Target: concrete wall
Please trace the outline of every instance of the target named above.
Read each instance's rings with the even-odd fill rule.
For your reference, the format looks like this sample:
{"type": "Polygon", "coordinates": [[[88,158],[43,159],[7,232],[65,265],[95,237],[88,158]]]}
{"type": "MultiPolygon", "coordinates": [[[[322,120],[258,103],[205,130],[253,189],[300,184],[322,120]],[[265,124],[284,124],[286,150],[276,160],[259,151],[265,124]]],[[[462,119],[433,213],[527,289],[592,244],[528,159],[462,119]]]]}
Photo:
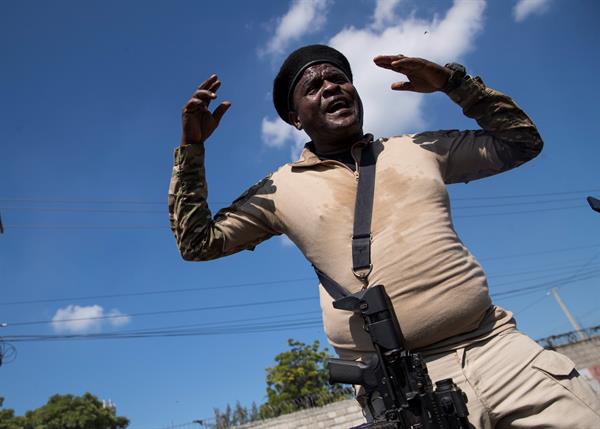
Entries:
{"type": "Polygon", "coordinates": [[[586,368],[600,365],[600,336],[597,336],[571,344],[555,347],[555,350],[568,356],[576,364],[577,368],[586,368]]]}
{"type": "Polygon", "coordinates": [[[588,339],[560,346],[554,347],[555,350],[568,356],[575,364],[581,375],[588,380],[596,392],[600,395],[600,336],[596,336],[588,339]]]}
{"type": "Polygon", "coordinates": [[[329,404],[323,407],[309,409],[258,422],[249,423],[238,427],[238,429],[314,429],[318,428],[329,429],[345,429],[365,423],[366,421],[363,416],[360,408],[355,400],[351,399],[329,404]]]}

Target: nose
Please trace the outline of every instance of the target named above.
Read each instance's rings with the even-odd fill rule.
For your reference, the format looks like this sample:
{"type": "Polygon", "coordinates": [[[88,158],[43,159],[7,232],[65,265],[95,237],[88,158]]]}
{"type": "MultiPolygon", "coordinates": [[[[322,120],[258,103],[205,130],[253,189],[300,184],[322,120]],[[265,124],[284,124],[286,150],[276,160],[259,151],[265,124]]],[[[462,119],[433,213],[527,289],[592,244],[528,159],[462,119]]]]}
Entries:
{"type": "Polygon", "coordinates": [[[336,94],[340,92],[340,86],[338,83],[329,81],[330,80],[324,80],[323,85],[323,91],[322,93],[324,98],[326,98],[336,94]]]}

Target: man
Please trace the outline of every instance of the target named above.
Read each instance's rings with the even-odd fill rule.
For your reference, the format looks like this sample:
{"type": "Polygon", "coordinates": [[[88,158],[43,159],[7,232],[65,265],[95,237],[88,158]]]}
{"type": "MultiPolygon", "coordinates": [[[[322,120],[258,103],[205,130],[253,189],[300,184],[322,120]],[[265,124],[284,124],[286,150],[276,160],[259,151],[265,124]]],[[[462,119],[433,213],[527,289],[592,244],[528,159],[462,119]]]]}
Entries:
{"type": "MultiPolygon", "coordinates": [[[[208,260],[251,248],[274,235],[285,233],[314,265],[352,293],[370,285],[383,284],[392,301],[409,348],[425,355],[432,380],[452,377],[468,397],[469,419],[476,428],[533,427],[600,427],[600,406],[590,387],[580,379],[570,359],[546,350],[516,330],[511,313],[491,303],[483,270],[453,230],[446,184],[470,181],[511,169],[535,157],[542,150],[542,141],[532,121],[509,97],[489,88],[479,78],[467,76],[463,67],[453,63],[446,68],[426,60],[396,55],[375,57],[375,65],[406,75],[409,81],[392,84],[392,90],[423,92],[443,91],[462,108],[465,115],[476,120],[482,129],[475,131],[440,131],[373,140],[373,136],[364,133],[362,104],[353,82],[349,63],[341,53],[322,44],[299,48],[286,59],[275,80],[273,93],[275,108],[284,121],[306,132],[311,139],[298,161],[281,167],[212,218],[206,202],[207,189],[204,170],[204,143],[231,104],[223,101],[211,114],[207,107],[221,84],[215,74],[202,84],[184,107],[182,144],[175,152],[175,163],[169,193],[170,222],[181,253],[185,260],[208,260]],[[373,145],[377,169],[374,195],[371,248],[372,271],[362,280],[352,272],[351,238],[361,149],[366,145],[373,145]]],[[[356,315],[333,309],[331,296],[321,287],[320,294],[325,332],[341,358],[358,359],[371,352],[371,343],[356,315]]]]}

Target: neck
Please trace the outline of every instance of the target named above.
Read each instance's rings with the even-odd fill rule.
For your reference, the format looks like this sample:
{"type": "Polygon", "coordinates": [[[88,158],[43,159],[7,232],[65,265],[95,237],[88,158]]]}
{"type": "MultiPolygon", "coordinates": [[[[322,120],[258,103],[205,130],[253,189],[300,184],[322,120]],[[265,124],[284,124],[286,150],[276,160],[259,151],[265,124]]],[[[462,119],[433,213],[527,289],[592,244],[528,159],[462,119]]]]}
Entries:
{"type": "Polygon", "coordinates": [[[341,153],[349,151],[354,144],[364,139],[364,135],[361,129],[361,131],[353,135],[346,137],[342,139],[313,141],[314,146],[317,153],[321,155],[332,155],[341,153]]]}

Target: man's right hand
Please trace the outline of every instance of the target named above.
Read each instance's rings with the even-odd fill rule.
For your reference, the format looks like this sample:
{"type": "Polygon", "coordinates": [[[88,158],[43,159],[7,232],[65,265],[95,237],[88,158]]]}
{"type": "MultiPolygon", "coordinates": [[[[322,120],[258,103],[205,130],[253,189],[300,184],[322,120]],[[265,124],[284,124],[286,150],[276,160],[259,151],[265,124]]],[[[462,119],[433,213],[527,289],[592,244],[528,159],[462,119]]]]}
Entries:
{"type": "Polygon", "coordinates": [[[221,84],[217,76],[213,74],[204,82],[200,85],[192,96],[185,105],[182,112],[182,135],[181,144],[184,145],[203,143],[214,131],[217,127],[222,117],[232,104],[228,101],[224,101],[211,113],[208,108],[211,101],[216,98],[216,92],[221,84]]]}

